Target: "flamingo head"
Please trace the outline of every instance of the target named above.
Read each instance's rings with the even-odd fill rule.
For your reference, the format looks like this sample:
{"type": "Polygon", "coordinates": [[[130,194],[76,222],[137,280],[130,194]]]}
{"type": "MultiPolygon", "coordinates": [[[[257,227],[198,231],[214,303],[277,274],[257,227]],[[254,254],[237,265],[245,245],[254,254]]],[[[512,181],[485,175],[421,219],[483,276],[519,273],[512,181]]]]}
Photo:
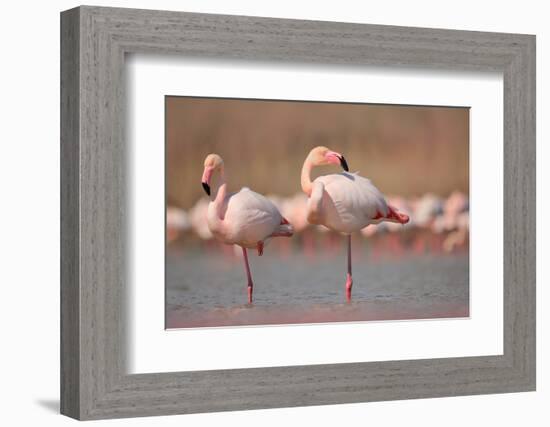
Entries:
{"type": "Polygon", "coordinates": [[[211,192],[210,188],[212,176],[215,171],[221,171],[223,168],[223,159],[219,155],[215,154],[210,154],[205,158],[204,165],[204,169],[202,177],[202,186],[207,195],[210,196],[211,192]]]}
{"type": "Polygon", "coordinates": [[[341,166],[346,172],[349,171],[348,165],[343,155],[337,152],[333,151],[326,147],[322,146],[318,146],[311,150],[308,156],[309,161],[315,166],[335,164],[341,166]]]}

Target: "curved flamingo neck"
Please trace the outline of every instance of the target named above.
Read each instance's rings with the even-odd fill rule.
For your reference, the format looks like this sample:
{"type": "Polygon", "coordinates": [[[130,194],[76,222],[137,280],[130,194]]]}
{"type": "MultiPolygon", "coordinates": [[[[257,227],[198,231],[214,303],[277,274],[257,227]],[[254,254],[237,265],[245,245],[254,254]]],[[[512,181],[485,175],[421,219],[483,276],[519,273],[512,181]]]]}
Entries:
{"type": "Polygon", "coordinates": [[[301,175],[301,186],[303,191],[308,197],[311,195],[312,189],[311,175],[311,171],[314,165],[313,165],[308,156],[305,161],[302,168],[301,175]]]}
{"type": "Polygon", "coordinates": [[[227,194],[227,186],[225,174],[223,168],[220,171],[220,175],[214,197],[212,201],[216,209],[217,216],[220,220],[224,220],[225,208],[225,201],[227,194]]]}

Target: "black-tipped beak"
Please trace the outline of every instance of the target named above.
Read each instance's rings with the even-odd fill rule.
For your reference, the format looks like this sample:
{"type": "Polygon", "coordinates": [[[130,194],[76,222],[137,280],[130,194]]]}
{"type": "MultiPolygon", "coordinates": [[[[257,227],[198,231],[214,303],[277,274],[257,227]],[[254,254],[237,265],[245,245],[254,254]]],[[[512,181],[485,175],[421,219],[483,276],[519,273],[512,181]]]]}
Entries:
{"type": "Polygon", "coordinates": [[[339,157],[340,163],[341,165],[344,170],[344,171],[349,172],[349,168],[347,163],[344,157],[342,155],[339,157]]]}
{"type": "Polygon", "coordinates": [[[210,196],[211,193],[209,184],[205,182],[202,182],[202,186],[207,195],[210,196]]]}

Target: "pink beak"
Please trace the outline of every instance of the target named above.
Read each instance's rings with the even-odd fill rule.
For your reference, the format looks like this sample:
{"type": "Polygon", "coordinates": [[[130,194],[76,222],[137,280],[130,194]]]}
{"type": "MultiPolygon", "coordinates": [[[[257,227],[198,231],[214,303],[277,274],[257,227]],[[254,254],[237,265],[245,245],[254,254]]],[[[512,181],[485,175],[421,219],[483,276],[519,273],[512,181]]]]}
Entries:
{"type": "Polygon", "coordinates": [[[325,154],[325,158],[329,164],[336,164],[341,166],[346,172],[350,170],[349,169],[346,161],[344,157],[339,153],[331,151],[329,151],[325,154]]]}
{"type": "Polygon", "coordinates": [[[207,195],[210,196],[210,184],[213,172],[213,168],[208,166],[204,168],[204,169],[201,181],[202,181],[202,186],[207,195]]]}

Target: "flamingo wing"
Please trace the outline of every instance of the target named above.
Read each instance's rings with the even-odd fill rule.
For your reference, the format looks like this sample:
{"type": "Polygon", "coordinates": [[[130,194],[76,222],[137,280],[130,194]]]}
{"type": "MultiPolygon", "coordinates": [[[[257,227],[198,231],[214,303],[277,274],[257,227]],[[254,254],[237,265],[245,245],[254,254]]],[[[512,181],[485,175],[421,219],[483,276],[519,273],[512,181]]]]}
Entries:
{"type": "Polygon", "coordinates": [[[370,180],[354,173],[342,173],[322,176],[318,178],[324,185],[325,189],[322,205],[326,225],[338,231],[349,233],[359,230],[383,217],[387,216],[390,210],[381,192],[374,186],[370,180]]]}
{"type": "Polygon", "coordinates": [[[258,242],[263,240],[270,235],[275,232],[283,220],[283,218],[275,204],[265,197],[247,188],[243,188],[239,192],[231,194],[228,198],[224,221],[231,238],[234,242],[245,246],[254,247],[258,242]]]}

